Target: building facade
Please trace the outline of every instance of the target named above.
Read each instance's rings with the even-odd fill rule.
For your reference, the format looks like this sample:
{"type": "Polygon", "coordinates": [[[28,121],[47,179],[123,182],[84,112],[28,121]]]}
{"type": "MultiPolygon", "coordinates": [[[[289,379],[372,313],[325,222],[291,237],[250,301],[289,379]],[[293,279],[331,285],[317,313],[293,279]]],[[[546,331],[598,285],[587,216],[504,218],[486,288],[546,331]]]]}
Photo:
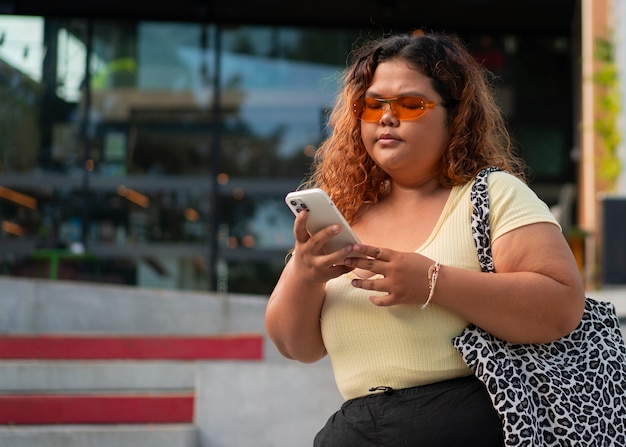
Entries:
{"type": "MultiPolygon", "coordinates": [[[[421,28],[457,33],[465,40],[475,57],[495,74],[494,86],[519,150],[528,163],[531,187],[550,205],[558,205],[565,184],[580,184],[581,131],[581,2],[569,0],[499,2],[454,0],[431,6],[371,2],[305,5],[276,1],[261,6],[241,1],[214,4],[188,0],[174,6],[159,4],[147,11],[136,6],[98,2],[2,2],[0,20],[0,86],[4,100],[0,105],[0,274],[21,277],[42,277],[174,289],[269,294],[282,268],[284,256],[293,243],[291,214],[282,198],[305,178],[314,152],[327,133],[326,118],[353,45],[369,37],[421,28]]],[[[574,200],[563,218],[566,226],[575,224],[581,212],[574,200]]]]}

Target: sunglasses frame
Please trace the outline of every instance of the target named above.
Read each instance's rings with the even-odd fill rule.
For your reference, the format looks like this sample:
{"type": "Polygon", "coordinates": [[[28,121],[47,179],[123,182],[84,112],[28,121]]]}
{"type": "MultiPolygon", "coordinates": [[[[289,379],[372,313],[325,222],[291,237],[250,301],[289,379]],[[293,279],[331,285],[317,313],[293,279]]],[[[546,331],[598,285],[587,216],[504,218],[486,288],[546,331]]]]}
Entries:
{"type": "Polygon", "coordinates": [[[442,105],[426,98],[422,96],[397,96],[399,97],[381,98],[366,97],[364,98],[358,98],[352,101],[352,111],[355,117],[360,120],[366,122],[376,122],[381,119],[385,112],[385,111],[381,104],[387,104],[393,116],[402,121],[413,121],[420,118],[429,110],[442,105]],[[394,108],[394,102],[406,100],[404,99],[420,101],[421,105],[415,111],[421,111],[420,114],[412,118],[403,118],[398,115],[398,108],[394,108]],[[363,119],[362,117],[366,109],[366,105],[368,101],[376,101],[377,103],[381,103],[380,116],[374,119],[363,119]]]}

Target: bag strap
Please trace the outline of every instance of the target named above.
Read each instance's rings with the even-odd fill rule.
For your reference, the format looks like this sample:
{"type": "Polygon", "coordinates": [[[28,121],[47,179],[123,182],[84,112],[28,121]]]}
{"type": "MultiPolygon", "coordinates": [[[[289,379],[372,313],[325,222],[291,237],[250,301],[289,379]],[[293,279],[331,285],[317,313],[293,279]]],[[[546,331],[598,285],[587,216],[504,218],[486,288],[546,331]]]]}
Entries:
{"type": "Polygon", "coordinates": [[[492,272],[495,270],[492,257],[490,238],[489,213],[488,175],[492,172],[501,170],[500,168],[493,166],[481,170],[476,176],[472,186],[470,196],[473,207],[471,221],[473,238],[476,245],[479,260],[482,272],[492,272]]]}

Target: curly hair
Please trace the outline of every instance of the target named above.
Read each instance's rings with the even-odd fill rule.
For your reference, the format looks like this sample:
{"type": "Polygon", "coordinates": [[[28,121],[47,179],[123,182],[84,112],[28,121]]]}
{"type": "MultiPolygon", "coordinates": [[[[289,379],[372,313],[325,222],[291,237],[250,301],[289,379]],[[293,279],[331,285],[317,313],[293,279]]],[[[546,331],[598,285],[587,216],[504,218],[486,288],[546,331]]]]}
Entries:
{"type": "Polygon", "coordinates": [[[371,83],[377,66],[386,61],[401,60],[431,79],[432,85],[441,97],[448,113],[449,143],[442,157],[439,176],[442,184],[450,187],[470,182],[483,167],[497,166],[524,180],[524,163],[515,153],[503,114],[496,103],[489,72],[482,67],[465,48],[460,39],[453,35],[437,33],[424,33],[420,31],[405,35],[397,35],[371,40],[352,52],[352,63],[342,76],[343,91],[337,96],[329,121],[331,133],[316,152],[310,175],[302,187],[320,187],[326,191],[350,223],[354,222],[367,204],[379,201],[386,192],[389,177],[370,157],[363,144],[359,121],[352,112],[352,100],[363,97],[371,83]]]}

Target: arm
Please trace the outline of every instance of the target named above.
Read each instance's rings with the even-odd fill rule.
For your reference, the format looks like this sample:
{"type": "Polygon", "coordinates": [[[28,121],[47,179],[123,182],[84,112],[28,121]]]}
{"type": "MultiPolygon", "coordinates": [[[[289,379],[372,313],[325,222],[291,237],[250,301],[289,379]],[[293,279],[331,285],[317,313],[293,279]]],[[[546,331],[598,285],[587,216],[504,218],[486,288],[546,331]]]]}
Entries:
{"type": "Polygon", "coordinates": [[[269,299],[266,311],[265,322],[267,333],[281,354],[287,358],[301,361],[307,363],[316,361],[324,356],[325,350],[322,339],[319,320],[324,297],[323,284],[315,282],[307,284],[298,273],[297,262],[292,258],[285,268],[278,282],[269,299]]]}
{"type": "Polygon", "coordinates": [[[524,226],[503,235],[491,244],[496,274],[468,272],[456,269],[443,269],[438,282],[436,294],[440,297],[433,300],[457,312],[466,319],[499,337],[512,342],[527,343],[550,342],[571,332],[579,322],[583,311],[585,294],[581,276],[571,251],[558,227],[549,223],[539,223],[524,226]]]}
{"type": "Polygon", "coordinates": [[[318,232],[311,238],[305,228],[307,213],[303,211],[296,217],[294,225],[295,252],[283,271],[269,299],[266,310],[265,323],[268,335],[283,356],[306,363],[314,362],[322,358],[326,353],[321,334],[320,316],[325,294],[324,288],[326,281],[352,270],[342,264],[345,257],[350,253],[350,249],[343,249],[329,255],[323,254],[322,245],[339,231],[339,225],[333,225],[318,232]]]}
{"type": "MultiPolygon", "coordinates": [[[[466,320],[475,324],[503,339],[516,343],[550,342],[572,331],[579,322],[584,305],[584,290],[581,277],[570,249],[557,226],[550,223],[537,223],[520,227],[501,236],[491,245],[497,273],[484,273],[445,266],[441,267],[432,302],[451,310],[466,320]]],[[[416,253],[406,253],[360,245],[354,249],[376,258],[367,260],[350,259],[349,265],[369,269],[383,275],[382,279],[353,281],[354,286],[370,290],[387,291],[389,295],[370,298],[374,304],[385,306],[404,303],[422,304],[427,298],[427,270],[435,262],[416,253]]]]}

